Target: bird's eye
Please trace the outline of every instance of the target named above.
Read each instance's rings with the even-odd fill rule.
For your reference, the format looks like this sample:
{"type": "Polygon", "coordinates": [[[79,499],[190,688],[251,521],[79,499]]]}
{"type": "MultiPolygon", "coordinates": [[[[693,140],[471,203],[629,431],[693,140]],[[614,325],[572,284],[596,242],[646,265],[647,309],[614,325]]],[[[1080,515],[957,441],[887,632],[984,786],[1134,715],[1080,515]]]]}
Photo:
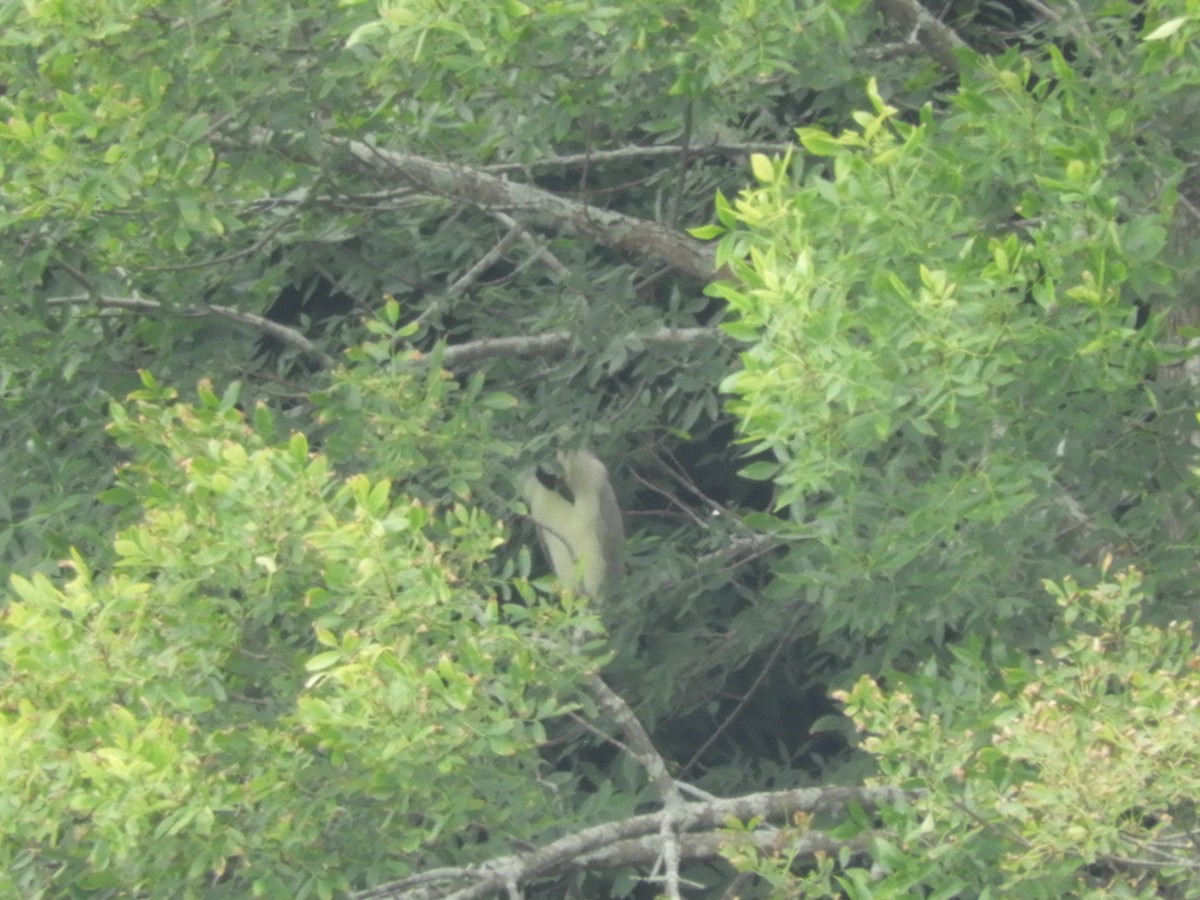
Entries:
{"type": "Polygon", "coordinates": [[[551,463],[541,463],[535,471],[537,479],[544,487],[557,493],[573,505],[575,498],[568,484],[560,467],[551,463]]]}
{"type": "Polygon", "coordinates": [[[543,463],[538,465],[535,470],[535,474],[539,482],[548,489],[557,491],[557,490],[562,479],[559,474],[548,464],[543,463]]]}

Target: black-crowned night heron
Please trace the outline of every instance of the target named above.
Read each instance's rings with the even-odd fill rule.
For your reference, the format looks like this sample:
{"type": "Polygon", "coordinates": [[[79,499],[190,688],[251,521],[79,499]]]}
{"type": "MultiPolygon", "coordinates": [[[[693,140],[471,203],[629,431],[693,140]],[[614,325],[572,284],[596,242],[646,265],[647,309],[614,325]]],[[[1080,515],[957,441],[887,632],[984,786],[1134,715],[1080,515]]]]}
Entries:
{"type": "Polygon", "coordinates": [[[557,456],[561,479],[538,470],[523,481],[522,492],[553,568],[563,587],[577,594],[599,597],[618,582],[622,574],[621,554],[624,536],[622,519],[606,466],[587,450],[561,451],[557,456]]]}

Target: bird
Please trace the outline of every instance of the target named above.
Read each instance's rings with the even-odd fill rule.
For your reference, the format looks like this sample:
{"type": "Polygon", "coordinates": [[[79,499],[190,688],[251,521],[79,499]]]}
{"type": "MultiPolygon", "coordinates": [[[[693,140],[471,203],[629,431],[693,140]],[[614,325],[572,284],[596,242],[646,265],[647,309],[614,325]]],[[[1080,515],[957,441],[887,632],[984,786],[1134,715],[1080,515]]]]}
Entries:
{"type": "Polygon", "coordinates": [[[531,517],[537,526],[543,547],[563,588],[575,594],[596,598],[612,590],[622,576],[621,554],[624,537],[622,517],[606,466],[588,450],[559,451],[557,458],[561,478],[539,469],[529,474],[522,483],[522,493],[531,517]]]}

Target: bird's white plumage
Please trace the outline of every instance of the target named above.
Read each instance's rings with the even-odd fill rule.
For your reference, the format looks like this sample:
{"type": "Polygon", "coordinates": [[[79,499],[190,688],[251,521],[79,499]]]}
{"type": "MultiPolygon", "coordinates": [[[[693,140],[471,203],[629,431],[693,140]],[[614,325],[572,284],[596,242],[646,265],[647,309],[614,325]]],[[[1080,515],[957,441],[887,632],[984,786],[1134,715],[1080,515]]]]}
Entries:
{"type": "Polygon", "coordinates": [[[565,589],[595,597],[620,578],[620,557],[624,534],[620,511],[604,464],[587,450],[560,452],[558,459],[566,489],[566,495],[544,485],[535,474],[528,475],[521,488],[533,519],[537,525],[552,566],[565,589]]]}

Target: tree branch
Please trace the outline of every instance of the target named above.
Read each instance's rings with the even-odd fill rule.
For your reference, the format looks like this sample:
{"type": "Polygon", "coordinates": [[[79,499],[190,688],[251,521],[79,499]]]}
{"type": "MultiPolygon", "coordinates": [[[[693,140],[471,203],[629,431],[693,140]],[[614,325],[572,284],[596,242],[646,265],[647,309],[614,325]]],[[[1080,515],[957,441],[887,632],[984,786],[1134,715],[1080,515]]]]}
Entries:
{"type": "Polygon", "coordinates": [[[937,19],[917,0],[875,0],[875,6],[889,23],[908,36],[909,41],[919,43],[929,55],[947,72],[957,73],[960,65],[956,52],[970,49],[969,45],[959,37],[955,31],[937,19]]]}
{"type": "MultiPolygon", "coordinates": [[[[160,302],[135,296],[128,297],[100,294],[83,293],[46,299],[45,303],[50,306],[85,306],[90,304],[133,312],[189,316],[217,316],[248,325],[309,357],[324,369],[331,369],[337,366],[337,360],[320,349],[302,334],[294,329],[260,315],[214,304],[200,304],[181,307],[170,307],[160,302]]],[[[490,338],[447,347],[440,362],[449,370],[462,370],[494,356],[557,358],[565,355],[570,348],[573,337],[569,332],[551,332],[543,335],[490,338]]],[[[645,343],[684,343],[705,339],[723,339],[718,329],[700,327],[688,328],[663,328],[636,336],[645,343]]]]}
{"type": "Polygon", "coordinates": [[[714,253],[710,246],[657,223],[596,207],[462,165],[441,162],[413,154],[389,150],[359,141],[345,141],[340,144],[361,164],[376,172],[400,177],[419,189],[490,211],[498,209],[513,214],[523,221],[547,228],[564,228],[614,250],[662,261],[676,270],[707,282],[717,278],[714,253]]]}
{"type": "MultiPolygon", "coordinates": [[[[659,835],[665,813],[659,811],[584,829],[523,853],[498,858],[475,866],[441,869],[356,893],[355,900],[481,900],[512,885],[579,867],[588,859],[597,864],[604,859],[623,860],[628,849],[613,850],[627,842],[659,835]]],[[[894,788],[824,787],[745,795],[741,797],[684,804],[678,824],[684,854],[692,858],[714,858],[719,852],[722,838],[732,843],[757,832],[739,833],[735,837],[718,832],[730,818],[745,822],[758,817],[763,824],[787,824],[795,813],[841,812],[854,803],[868,810],[915,796],[894,788]],[[708,852],[691,857],[690,851],[703,848],[708,852]]],[[[800,853],[848,845],[826,843],[828,839],[815,833],[800,841],[800,853]]],[[[655,836],[649,845],[656,857],[660,849],[655,836]]],[[[797,843],[789,840],[788,849],[797,850],[797,843]]],[[[774,839],[776,831],[764,832],[774,839]]]]}
{"type": "Polygon", "coordinates": [[[658,752],[648,734],[627,703],[596,674],[588,673],[587,680],[589,687],[603,709],[611,715],[628,738],[630,751],[649,774],[663,803],[662,819],[659,831],[659,850],[666,869],[665,895],[670,900],[680,900],[679,887],[679,872],[680,850],[677,829],[686,805],[678,788],[667,769],[666,762],[658,752]]]}
{"type": "Polygon", "coordinates": [[[681,775],[686,775],[700,760],[707,751],[738,718],[767,677],[783,649],[790,645],[796,624],[794,620],[780,636],[756,678],[739,699],[734,708],[696,751],[681,770],[681,775]]]}
{"type": "MultiPolygon", "coordinates": [[[[460,370],[477,364],[485,359],[498,356],[534,357],[550,359],[563,357],[570,348],[573,338],[571,332],[561,331],[531,336],[518,336],[483,339],[446,347],[442,359],[442,365],[449,370],[460,370]]],[[[723,335],[718,329],[703,327],[680,328],[664,327],[650,332],[636,334],[637,338],[646,344],[665,343],[683,344],[706,339],[723,340],[723,335]]]]}
{"type": "Polygon", "coordinates": [[[217,316],[248,325],[309,357],[326,370],[336,367],[336,360],[318,348],[302,334],[289,327],[259,315],[220,305],[208,304],[172,307],[136,296],[126,297],[98,294],[79,294],[46,299],[46,304],[52,306],[86,305],[91,304],[133,312],[154,313],[184,316],[217,316]]]}
{"type": "Polygon", "coordinates": [[[751,142],[734,144],[684,145],[680,144],[644,146],[637,145],[605,150],[595,150],[585,153],[541,157],[533,160],[517,163],[505,163],[482,166],[481,170],[490,173],[533,170],[545,168],[567,168],[585,165],[598,165],[611,162],[625,163],[631,160],[646,160],[664,157],[676,157],[687,153],[693,156],[713,156],[746,157],[753,153],[783,154],[794,145],[784,143],[764,142],[751,142]]]}

